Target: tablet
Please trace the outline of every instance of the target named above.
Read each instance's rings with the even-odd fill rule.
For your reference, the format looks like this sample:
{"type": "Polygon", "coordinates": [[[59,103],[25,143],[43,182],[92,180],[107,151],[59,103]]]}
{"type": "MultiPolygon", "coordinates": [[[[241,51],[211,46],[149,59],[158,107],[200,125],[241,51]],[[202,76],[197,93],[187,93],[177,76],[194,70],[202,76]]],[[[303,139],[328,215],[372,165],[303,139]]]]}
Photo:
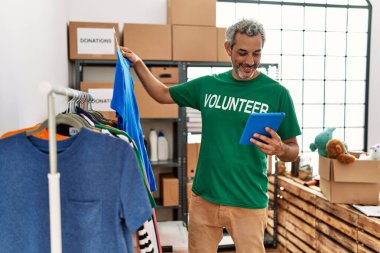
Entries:
{"type": "Polygon", "coordinates": [[[277,131],[282,121],[285,116],[285,113],[281,112],[275,113],[252,113],[249,117],[246,124],[242,135],[240,140],[240,144],[243,145],[254,145],[251,141],[250,143],[250,138],[252,138],[253,134],[256,133],[267,136],[267,137],[271,138],[270,134],[266,131],[265,132],[265,127],[268,127],[276,131],[277,131]]]}

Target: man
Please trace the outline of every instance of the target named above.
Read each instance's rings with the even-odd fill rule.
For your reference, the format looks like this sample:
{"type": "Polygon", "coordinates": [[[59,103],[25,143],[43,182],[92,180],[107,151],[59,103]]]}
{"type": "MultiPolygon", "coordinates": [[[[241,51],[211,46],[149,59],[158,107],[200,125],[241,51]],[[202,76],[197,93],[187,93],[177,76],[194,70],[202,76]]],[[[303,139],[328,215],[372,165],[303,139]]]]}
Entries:
{"type": "Polygon", "coordinates": [[[268,181],[266,167],[266,155],[276,155],[281,161],[295,161],[299,152],[296,136],[301,133],[296,117],[292,100],[287,89],[258,70],[265,38],[263,26],[255,20],[242,20],[227,28],[225,48],[232,61],[232,70],[219,74],[201,77],[169,89],[155,78],[141,60],[129,48],[121,47],[124,57],[130,60],[138,76],[149,94],[160,103],[175,103],[200,110],[202,115],[202,140],[189,212],[189,253],[215,253],[223,234],[223,226],[227,229],[233,240],[238,253],[258,253],[265,252],[263,244],[264,231],[266,226],[268,197],[267,192],[268,181]],[[270,138],[254,133],[254,137],[266,142],[266,144],[251,138],[252,145],[247,146],[239,145],[239,140],[250,113],[285,112],[286,116],[277,132],[269,128],[265,128],[271,136],[270,138]]]}

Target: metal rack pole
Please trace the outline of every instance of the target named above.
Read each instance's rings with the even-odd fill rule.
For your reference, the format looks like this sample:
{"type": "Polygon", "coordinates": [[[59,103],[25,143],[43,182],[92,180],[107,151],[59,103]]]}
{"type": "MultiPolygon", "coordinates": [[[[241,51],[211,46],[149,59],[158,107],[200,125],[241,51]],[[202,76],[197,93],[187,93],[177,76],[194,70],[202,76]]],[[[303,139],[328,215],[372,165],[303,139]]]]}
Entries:
{"type": "Polygon", "coordinates": [[[71,97],[76,97],[83,96],[89,100],[92,99],[91,95],[68,88],[52,88],[49,83],[42,83],[39,88],[48,94],[48,118],[49,140],[49,160],[50,170],[48,174],[49,192],[50,237],[50,241],[51,253],[61,253],[62,251],[61,219],[60,192],[60,174],[57,167],[57,152],[56,131],[55,98],[55,94],[71,97]]]}
{"type": "Polygon", "coordinates": [[[61,221],[60,193],[60,175],[57,169],[57,152],[56,133],[55,106],[55,102],[54,91],[50,91],[48,94],[48,112],[49,142],[49,156],[50,172],[48,173],[49,191],[49,204],[50,226],[50,239],[51,253],[62,253],[61,221]]]}

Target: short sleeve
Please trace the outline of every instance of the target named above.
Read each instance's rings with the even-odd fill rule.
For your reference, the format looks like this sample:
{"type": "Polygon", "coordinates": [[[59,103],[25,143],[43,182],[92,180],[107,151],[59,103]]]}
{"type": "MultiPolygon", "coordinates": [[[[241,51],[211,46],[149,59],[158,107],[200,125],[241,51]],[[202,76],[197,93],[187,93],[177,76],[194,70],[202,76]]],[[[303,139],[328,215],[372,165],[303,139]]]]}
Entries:
{"type": "Polygon", "coordinates": [[[286,115],[278,131],[278,133],[281,137],[283,140],[295,137],[301,134],[301,132],[297,118],[293,102],[288,90],[284,88],[283,94],[282,92],[281,102],[279,110],[280,112],[284,112],[287,114],[286,115]]]}
{"type": "Polygon", "coordinates": [[[121,214],[124,219],[129,231],[132,233],[136,232],[139,227],[146,221],[151,218],[152,214],[152,208],[149,201],[146,191],[142,175],[138,166],[138,162],[135,154],[131,147],[126,143],[126,153],[124,165],[122,169],[121,176],[120,196],[121,204],[121,214]]]}
{"type": "Polygon", "coordinates": [[[171,96],[174,101],[181,107],[189,107],[200,110],[200,93],[202,84],[204,84],[207,77],[206,75],[205,77],[201,77],[175,86],[170,87],[169,90],[171,96]]]}

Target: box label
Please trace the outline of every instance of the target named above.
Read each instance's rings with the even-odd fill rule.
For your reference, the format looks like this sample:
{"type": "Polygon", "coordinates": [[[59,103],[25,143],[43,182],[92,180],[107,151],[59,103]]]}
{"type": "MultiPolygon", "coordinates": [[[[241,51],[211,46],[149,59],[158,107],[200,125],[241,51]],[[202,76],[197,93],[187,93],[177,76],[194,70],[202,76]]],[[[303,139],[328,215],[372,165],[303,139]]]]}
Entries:
{"type": "Polygon", "coordinates": [[[115,50],[114,33],[113,29],[97,28],[77,28],[77,42],[78,54],[107,54],[111,55],[115,54],[115,50]]]}
{"type": "Polygon", "coordinates": [[[114,111],[110,108],[110,104],[112,99],[113,93],[113,89],[89,89],[88,92],[90,94],[94,97],[94,102],[93,100],[92,106],[93,110],[100,111],[114,111]]]}

